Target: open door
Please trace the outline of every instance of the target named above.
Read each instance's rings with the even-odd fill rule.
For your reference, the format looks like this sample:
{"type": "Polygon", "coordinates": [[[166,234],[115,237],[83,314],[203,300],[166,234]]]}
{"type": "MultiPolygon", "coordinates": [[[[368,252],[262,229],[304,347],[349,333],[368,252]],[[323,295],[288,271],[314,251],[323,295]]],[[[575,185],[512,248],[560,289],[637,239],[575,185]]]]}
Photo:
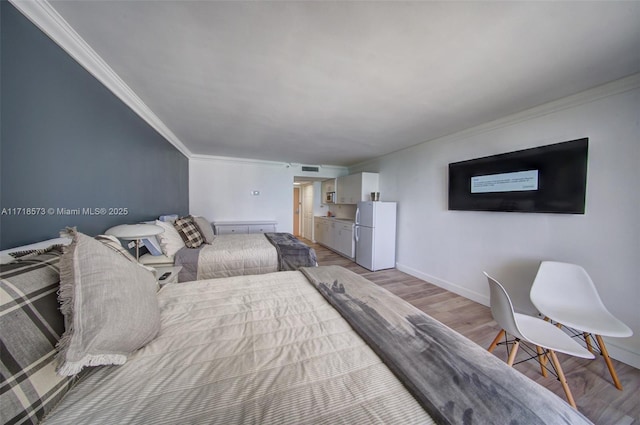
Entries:
{"type": "Polygon", "coordinates": [[[300,187],[294,187],[293,190],[293,235],[297,237],[300,236],[300,211],[301,207],[300,196],[300,187]]]}

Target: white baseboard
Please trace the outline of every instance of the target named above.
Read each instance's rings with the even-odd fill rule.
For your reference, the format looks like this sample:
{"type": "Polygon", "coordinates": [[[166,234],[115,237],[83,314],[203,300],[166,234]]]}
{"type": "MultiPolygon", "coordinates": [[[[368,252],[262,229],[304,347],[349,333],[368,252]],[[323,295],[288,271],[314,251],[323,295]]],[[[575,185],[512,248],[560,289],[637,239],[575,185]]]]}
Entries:
{"type": "Polygon", "coordinates": [[[604,338],[607,349],[610,357],[640,370],[640,354],[629,350],[628,348],[617,345],[616,340],[611,338],[604,338]]]}
{"type": "MultiPolygon", "coordinates": [[[[401,271],[464,297],[489,307],[490,302],[488,296],[470,290],[461,286],[425,273],[404,265],[397,263],[396,268],[401,271]]],[[[640,369],[640,353],[633,352],[628,349],[617,344],[615,339],[609,338],[605,338],[608,351],[610,356],[615,359],[636,368],[640,369]]]]}
{"type": "Polygon", "coordinates": [[[458,285],[427,274],[396,262],[396,268],[403,272],[426,281],[447,290],[479,303],[489,307],[489,297],[483,294],[481,294],[458,285]]]}

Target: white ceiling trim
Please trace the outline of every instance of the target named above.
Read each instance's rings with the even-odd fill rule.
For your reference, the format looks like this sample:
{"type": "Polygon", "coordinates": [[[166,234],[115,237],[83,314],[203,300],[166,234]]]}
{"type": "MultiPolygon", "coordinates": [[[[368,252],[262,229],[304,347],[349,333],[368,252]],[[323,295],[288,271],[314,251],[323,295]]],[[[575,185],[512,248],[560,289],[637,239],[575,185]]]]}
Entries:
{"type": "Polygon", "coordinates": [[[316,164],[305,164],[277,161],[255,159],[235,157],[217,156],[212,155],[192,154],[190,160],[214,161],[235,162],[268,165],[281,166],[285,166],[288,168],[300,168],[303,166],[307,166],[320,167],[320,169],[343,171],[348,170],[348,167],[332,165],[316,164]]]}
{"type": "Polygon", "coordinates": [[[153,128],[157,131],[188,158],[192,158],[192,153],[179,139],[151,110],[115,72],[84,40],[46,0],[9,0],[17,9],[56,43],[91,74],[103,84],[153,128]]]}
{"type": "MultiPolygon", "coordinates": [[[[542,116],[547,115],[584,104],[596,101],[600,99],[640,88],[640,73],[637,73],[587,90],[582,92],[517,113],[448,135],[444,136],[401,149],[396,152],[414,148],[416,146],[426,143],[437,141],[445,142],[454,141],[467,138],[513,125],[542,116]]],[[[377,162],[380,158],[373,158],[368,160],[349,166],[349,170],[358,170],[369,165],[377,162]]]]}

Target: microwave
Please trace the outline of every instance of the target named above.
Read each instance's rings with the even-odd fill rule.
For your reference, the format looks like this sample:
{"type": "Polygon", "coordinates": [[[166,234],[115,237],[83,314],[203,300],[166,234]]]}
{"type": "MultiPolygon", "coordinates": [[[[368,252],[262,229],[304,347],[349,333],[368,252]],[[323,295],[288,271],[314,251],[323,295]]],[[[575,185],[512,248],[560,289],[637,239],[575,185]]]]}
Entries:
{"type": "Polygon", "coordinates": [[[326,203],[335,203],[335,192],[326,192],[325,204],[326,203]]]}

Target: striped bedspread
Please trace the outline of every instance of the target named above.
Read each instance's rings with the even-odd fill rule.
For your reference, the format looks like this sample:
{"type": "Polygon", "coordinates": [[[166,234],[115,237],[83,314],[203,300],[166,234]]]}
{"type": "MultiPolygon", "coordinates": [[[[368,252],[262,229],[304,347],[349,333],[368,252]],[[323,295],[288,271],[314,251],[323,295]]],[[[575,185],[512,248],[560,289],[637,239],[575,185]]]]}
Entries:
{"type": "Polygon", "coordinates": [[[46,424],[293,424],[317,423],[324,424],[429,424],[433,421],[389,369],[300,271],[292,271],[166,285],[159,293],[162,322],[161,331],[156,339],[130,357],[125,365],[96,368],[66,395],[63,401],[46,420],[46,424]]]}

